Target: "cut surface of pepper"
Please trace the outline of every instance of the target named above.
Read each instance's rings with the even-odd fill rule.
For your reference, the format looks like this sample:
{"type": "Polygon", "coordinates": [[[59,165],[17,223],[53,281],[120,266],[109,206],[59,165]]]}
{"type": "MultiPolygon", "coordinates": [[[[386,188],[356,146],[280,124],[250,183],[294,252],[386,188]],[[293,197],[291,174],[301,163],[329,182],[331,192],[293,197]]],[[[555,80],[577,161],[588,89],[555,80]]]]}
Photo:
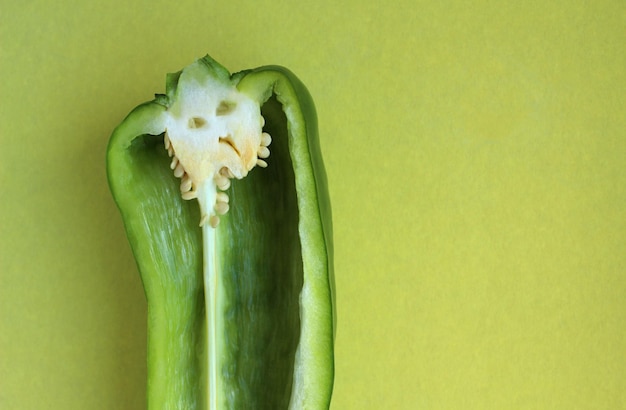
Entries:
{"type": "Polygon", "coordinates": [[[250,408],[321,409],[329,407],[333,384],[334,296],[331,214],[325,174],[320,152],[314,105],[306,88],[290,71],[274,65],[232,74],[207,55],[179,72],[167,76],[166,93],[136,108],[114,131],[107,151],[107,172],[112,193],[118,205],[141,276],[148,304],[148,374],[147,397],[149,409],[225,409],[250,408]]]}

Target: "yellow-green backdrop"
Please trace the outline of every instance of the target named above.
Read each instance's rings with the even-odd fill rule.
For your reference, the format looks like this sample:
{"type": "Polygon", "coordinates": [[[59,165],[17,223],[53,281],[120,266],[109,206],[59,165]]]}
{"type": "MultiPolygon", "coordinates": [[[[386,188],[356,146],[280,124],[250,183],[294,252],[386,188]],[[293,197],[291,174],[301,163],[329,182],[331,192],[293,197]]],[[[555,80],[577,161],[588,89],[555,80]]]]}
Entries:
{"type": "Polygon", "coordinates": [[[105,178],[104,151],[111,131],[133,107],[164,90],[164,76],[208,53],[233,71],[268,64],[287,65],[305,82],[316,100],[334,213],[338,321],[334,409],[626,409],[626,4],[623,0],[521,1],[250,1],[86,1],[2,0],[0,14],[0,409],[142,409],[145,405],[145,304],[141,284],[105,178]]]}

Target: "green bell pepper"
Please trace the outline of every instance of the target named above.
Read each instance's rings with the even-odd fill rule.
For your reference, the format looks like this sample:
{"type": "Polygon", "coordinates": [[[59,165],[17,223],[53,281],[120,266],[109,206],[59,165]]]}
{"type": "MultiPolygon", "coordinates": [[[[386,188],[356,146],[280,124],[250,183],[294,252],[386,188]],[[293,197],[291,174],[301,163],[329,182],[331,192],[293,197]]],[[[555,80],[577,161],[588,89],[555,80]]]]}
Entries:
{"type": "Polygon", "coordinates": [[[207,55],[179,72],[167,75],[166,92],[135,108],[114,131],[107,150],[107,174],[112,194],[119,208],[144,287],[148,306],[148,407],[152,409],[323,409],[330,405],[334,373],[334,297],[331,213],[326,180],[317,134],[317,121],[313,102],[304,85],[289,70],[274,65],[232,74],[207,55]]]}

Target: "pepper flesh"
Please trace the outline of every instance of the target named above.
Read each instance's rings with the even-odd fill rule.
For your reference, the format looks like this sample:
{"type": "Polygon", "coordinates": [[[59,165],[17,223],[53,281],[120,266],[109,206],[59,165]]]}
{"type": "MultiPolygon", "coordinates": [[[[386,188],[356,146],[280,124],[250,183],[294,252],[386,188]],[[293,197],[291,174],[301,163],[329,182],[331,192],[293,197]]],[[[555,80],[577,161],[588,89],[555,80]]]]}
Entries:
{"type": "Polygon", "coordinates": [[[215,229],[209,224],[197,228],[202,212],[191,201],[184,201],[168,163],[169,159],[163,144],[179,87],[185,87],[185,71],[168,76],[166,93],[136,108],[114,132],[108,147],[107,164],[110,187],[122,214],[128,237],[140,271],[148,303],[148,404],[150,408],[192,409],[197,408],[328,408],[332,391],[334,321],[333,295],[332,231],[326,179],[319,149],[314,105],[304,85],[290,72],[282,67],[269,66],[232,75],[208,56],[191,65],[205,71],[205,76],[228,84],[258,106],[265,122],[263,129],[273,137],[268,169],[252,170],[245,179],[235,181],[228,189],[230,210],[215,229]],[[207,274],[207,263],[213,267],[213,276],[207,274]]]}

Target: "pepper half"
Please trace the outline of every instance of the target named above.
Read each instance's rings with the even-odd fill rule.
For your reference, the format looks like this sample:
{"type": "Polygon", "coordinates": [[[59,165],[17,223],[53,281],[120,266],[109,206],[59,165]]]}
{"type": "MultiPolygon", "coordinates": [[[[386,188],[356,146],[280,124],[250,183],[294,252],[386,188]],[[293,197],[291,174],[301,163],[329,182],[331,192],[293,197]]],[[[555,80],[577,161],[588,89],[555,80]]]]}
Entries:
{"type": "Polygon", "coordinates": [[[149,409],[322,409],[330,406],[334,373],[334,292],[331,213],[325,173],[318,140],[315,107],[307,90],[294,74],[282,67],[268,66],[232,75],[208,55],[179,72],[167,75],[166,92],[135,108],[114,131],[107,150],[107,173],[112,194],[121,212],[127,234],[142,280],[148,305],[148,368],[147,399],[149,409]]]}

